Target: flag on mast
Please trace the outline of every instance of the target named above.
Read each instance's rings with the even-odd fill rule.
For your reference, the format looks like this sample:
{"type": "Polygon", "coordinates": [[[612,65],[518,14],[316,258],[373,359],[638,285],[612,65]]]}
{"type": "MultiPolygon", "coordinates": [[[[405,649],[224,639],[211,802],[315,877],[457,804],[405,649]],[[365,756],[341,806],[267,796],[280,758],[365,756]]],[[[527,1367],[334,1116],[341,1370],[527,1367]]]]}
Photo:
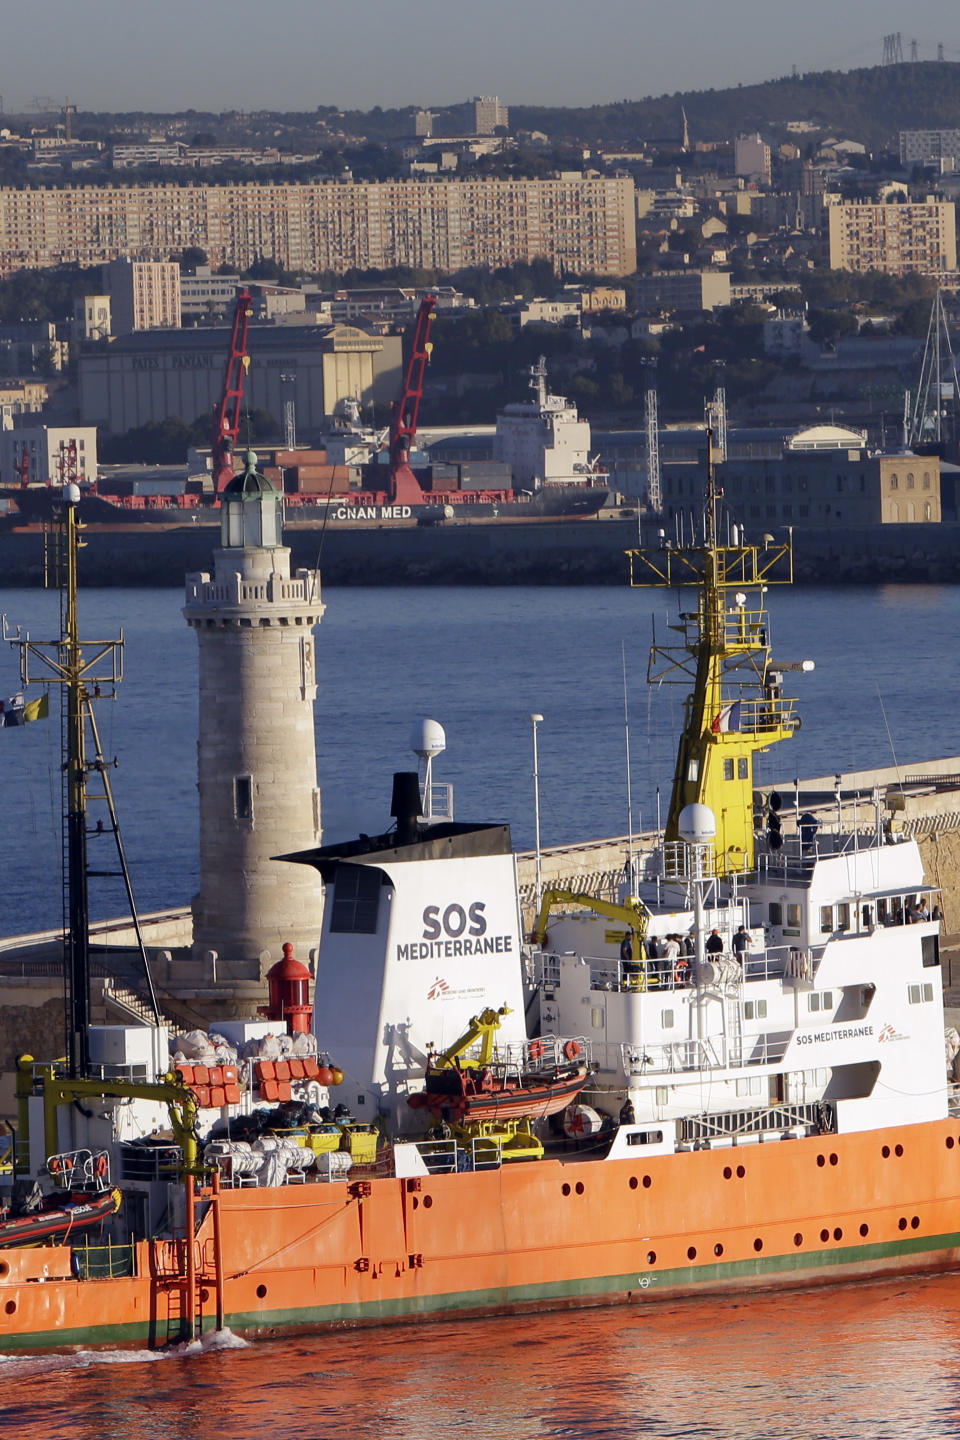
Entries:
{"type": "Polygon", "coordinates": [[[22,693],[0,701],[0,726],[5,728],[20,726],[49,716],[49,694],[45,693],[33,701],[26,702],[22,693]]]}

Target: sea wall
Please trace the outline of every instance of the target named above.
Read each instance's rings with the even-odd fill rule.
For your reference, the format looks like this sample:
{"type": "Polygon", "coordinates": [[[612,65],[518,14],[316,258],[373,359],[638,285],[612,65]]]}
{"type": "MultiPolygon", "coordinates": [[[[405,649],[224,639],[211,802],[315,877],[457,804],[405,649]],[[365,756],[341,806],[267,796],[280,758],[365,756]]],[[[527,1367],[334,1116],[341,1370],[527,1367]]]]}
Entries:
{"type": "MultiPolygon", "coordinates": [[[[523,585],[625,584],[628,572],[624,551],[638,545],[637,519],[596,519],[543,522],[495,521],[465,524],[454,521],[430,527],[377,525],[347,530],[333,523],[324,530],[288,528],[284,539],[292,547],[294,567],[320,567],[326,585],[523,585]]],[[[839,584],[882,583],[955,583],[960,581],[960,523],[948,522],[938,525],[894,525],[839,529],[799,529],[794,532],[795,574],[798,583],[839,584]]],[[[94,586],[181,586],[185,572],[209,569],[218,532],[209,526],[167,528],[144,525],[130,530],[88,527],[84,532],[83,583],[94,586]]],[[[38,532],[7,531],[0,534],[0,586],[42,584],[44,541],[38,532]]]]}

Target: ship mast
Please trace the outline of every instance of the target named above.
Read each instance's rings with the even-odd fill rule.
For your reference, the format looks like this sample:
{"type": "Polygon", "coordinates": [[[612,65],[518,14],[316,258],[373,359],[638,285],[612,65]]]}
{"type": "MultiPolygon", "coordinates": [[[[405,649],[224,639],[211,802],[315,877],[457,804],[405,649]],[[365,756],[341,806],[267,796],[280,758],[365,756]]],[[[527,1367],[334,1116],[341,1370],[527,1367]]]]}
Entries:
{"type": "Polygon", "coordinates": [[[113,795],[92,703],[106,692],[112,696],[122,677],[123,639],[84,642],[79,635],[77,596],[77,558],[81,544],[77,514],[80,492],[75,483],[64,486],[58,541],[60,566],[57,578],[61,594],[61,635],[55,640],[40,641],[4,631],[4,638],[20,650],[21,685],[54,680],[65,687],[65,703],[62,711],[65,857],[64,961],[67,998],[67,1047],[70,1078],[83,1078],[89,1074],[90,982],[89,904],[88,881],[91,876],[117,875],[124,880],[155,1021],[159,1025],[159,1015],[114,804],[113,795]],[[90,870],[88,863],[88,835],[113,834],[120,871],[90,870]],[[99,821],[92,833],[88,825],[88,798],[106,801],[110,823],[99,821]],[[92,776],[102,785],[102,793],[90,794],[89,783],[92,776]],[[31,671],[31,659],[39,666],[38,674],[31,671]]]}
{"type": "Polygon", "coordinates": [[[754,757],[793,734],[797,724],[793,700],[782,697],[782,670],[799,666],[775,666],[771,659],[768,622],[761,595],[769,583],[792,583],[792,537],[781,543],[764,534],[761,545],[747,544],[735,525],[726,543],[720,541],[721,492],[713,463],[713,433],[708,429],[707,472],[700,543],[672,545],[664,538],[659,549],[628,550],[631,586],[697,587],[697,609],[681,611],[678,624],[670,626],[683,638],[675,645],[652,644],[648,677],[651,683],[665,681],[689,685],[665,834],[667,844],[679,840],[679,815],[686,805],[700,801],[713,811],[717,824],[714,857],[716,875],[752,870],[755,858],[753,811],[754,757]]]}

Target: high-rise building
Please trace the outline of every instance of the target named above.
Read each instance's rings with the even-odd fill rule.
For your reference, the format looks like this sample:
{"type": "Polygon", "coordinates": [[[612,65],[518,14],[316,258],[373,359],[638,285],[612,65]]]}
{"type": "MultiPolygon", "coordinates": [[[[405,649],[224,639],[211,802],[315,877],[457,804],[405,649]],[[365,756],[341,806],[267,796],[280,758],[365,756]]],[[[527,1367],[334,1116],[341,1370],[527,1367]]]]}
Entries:
{"type": "Polygon", "coordinates": [[[769,184],[771,180],[771,147],[765,143],[758,132],[751,135],[740,135],[735,142],[734,170],[736,174],[750,181],[761,184],[769,184]]]}
{"type": "Polygon", "coordinates": [[[174,261],[118,258],[103,266],[104,285],[110,297],[114,334],[123,335],[135,331],[162,328],[180,328],[181,322],[180,269],[174,261]]]}
{"type": "Polygon", "coordinates": [[[903,166],[936,164],[944,159],[960,160],[960,129],[942,129],[940,130],[912,130],[900,132],[900,159],[903,166]]]}
{"type": "Polygon", "coordinates": [[[433,134],[434,114],[429,110],[419,110],[415,112],[414,121],[414,135],[421,137],[431,137],[433,134]]]}
{"type": "MultiPolygon", "coordinates": [[[[188,245],[202,247],[214,269],[226,263],[244,269],[266,256],[289,270],[311,273],[406,266],[451,272],[474,265],[495,267],[546,257],[557,269],[625,276],[637,269],[633,180],[624,176],[584,176],[577,173],[551,179],[410,180],[370,183],[114,186],[61,189],[0,189],[0,274],[69,263],[90,266],[117,258],[167,260],[188,245]]],[[[114,331],[122,333],[114,298],[114,331]]]]}
{"type": "Polygon", "coordinates": [[[500,128],[507,130],[509,123],[509,111],[507,106],[502,105],[497,97],[475,97],[471,103],[473,115],[473,132],[477,135],[493,135],[500,128]]]}
{"type": "Polygon", "coordinates": [[[910,273],[938,275],[957,271],[955,206],[928,196],[924,203],[836,203],[828,206],[830,267],[863,273],[872,270],[900,276],[910,273]]]}

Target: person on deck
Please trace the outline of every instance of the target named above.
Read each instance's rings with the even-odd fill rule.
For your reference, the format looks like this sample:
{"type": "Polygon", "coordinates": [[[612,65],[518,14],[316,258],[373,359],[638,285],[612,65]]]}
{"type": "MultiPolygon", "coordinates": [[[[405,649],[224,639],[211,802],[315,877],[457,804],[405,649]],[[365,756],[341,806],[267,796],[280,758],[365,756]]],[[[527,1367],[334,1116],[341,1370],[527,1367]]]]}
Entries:
{"type": "Polygon", "coordinates": [[[718,931],[715,927],[711,932],[705,944],[705,950],[708,955],[714,956],[718,956],[722,954],[724,950],[724,944],[722,939],[719,935],[718,931]]]}

